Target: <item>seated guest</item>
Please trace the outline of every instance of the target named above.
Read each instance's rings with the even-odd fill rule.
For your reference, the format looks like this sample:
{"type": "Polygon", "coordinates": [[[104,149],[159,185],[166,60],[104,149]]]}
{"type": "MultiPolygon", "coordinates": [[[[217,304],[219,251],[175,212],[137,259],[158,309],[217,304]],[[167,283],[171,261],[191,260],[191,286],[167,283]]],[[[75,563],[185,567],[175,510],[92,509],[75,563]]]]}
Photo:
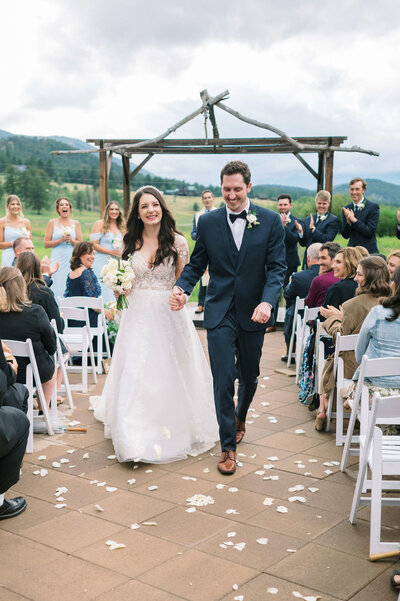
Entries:
{"type": "MultiPolygon", "coordinates": [[[[30,238],[23,237],[19,237],[14,240],[13,245],[14,252],[15,256],[12,265],[15,267],[18,256],[23,252],[34,252],[34,244],[30,238]]],[[[55,263],[51,264],[49,259],[46,255],[41,262],[42,273],[45,284],[50,287],[52,285],[52,281],[51,276],[58,270],[59,266],[59,262],[57,260],[55,263]]]]}
{"type": "MultiPolygon", "coordinates": [[[[344,302],[341,309],[335,306],[329,305],[320,309],[321,313],[326,319],[324,328],[334,341],[338,333],[342,335],[358,334],[365,319],[371,309],[379,303],[380,297],[388,297],[391,291],[389,273],[386,263],[381,257],[371,256],[362,259],[356,269],[355,281],[357,285],[356,296],[344,302]]],[[[323,429],[326,416],[326,409],[329,396],[335,385],[333,377],[333,354],[327,358],[322,375],[320,389],[320,405],[315,424],[315,428],[319,431],[323,429]]],[[[341,354],[344,362],[344,378],[351,379],[357,367],[356,357],[353,351],[346,351],[341,354]]],[[[350,251],[349,247],[343,251],[350,251]]]]}
{"type": "MultiPolygon", "coordinates": [[[[54,355],[56,348],[56,335],[44,310],[41,306],[31,303],[27,296],[25,282],[19,270],[14,267],[5,267],[0,270],[0,336],[5,339],[24,341],[28,338],[31,339],[46,402],[49,406],[55,383],[54,374],[55,370],[54,355]]],[[[26,367],[29,362],[27,358],[20,358],[16,357],[18,364],[17,382],[24,383],[26,378],[26,367]]]]}
{"type": "MultiPolygon", "coordinates": [[[[64,297],[84,296],[89,297],[99,297],[101,294],[101,288],[97,278],[92,270],[95,254],[93,243],[84,241],[79,243],[74,247],[70,261],[71,270],[67,278],[66,289],[64,293],[64,297]]],[[[97,312],[89,308],[89,317],[91,327],[96,327],[97,323],[97,312]]]]}
{"type": "Polygon", "coordinates": [[[349,184],[349,189],[352,202],[343,207],[342,224],[342,234],[345,239],[349,239],[348,246],[353,247],[360,245],[366,248],[369,253],[379,253],[376,238],[376,231],[378,226],[380,209],[379,205],[366,199],[364,195],[367,185],[366,181],[361,178],[357,177],[351,180],[349,184]]]}
{"type": "MultiPolygon", "coordinates": [[[[304,220],[304,228],[298,229],[300,245],[307,248],[312,244],[318,242],[322,244],[329,241],[333,241],[338,233],[340,223],[339,218],[329,212],[331,201],[331,194],[325,190],[320,190],[315,197],[316,213],[311,215],[304,220]]],[[[303,269],[307,269],[306,257],[306,253],[304,253],[303,269]]]]}
{"type": "Polygon", "coordinates": [[[29,392],[25,385],[16,382],[16,375],[18,371],[18,364],[9,347],[4,343],[0,341],[0,370],[6,375],[7,387],[3,399],[3,406],[11,406],[21,410],[26,414],[28,409],[28,404],[29,392]]]}
{"type": "Polygon", "coordinates": [[[338,251],[341,250],[341,246],[335,242],[327,242],[322,244],[319,250],[319,275],[313,279],[308,295],[306,296],[305,303],[309,308],[321,306],[323,303],[328,289],[335,283],[339,281],[339,278],[336,278],[333,271],[333,261],[338,251]]]}
{"type": "Polygon", "coordinates": [[[393,252],[388,256],[387,263],[389,271],[391,281],[393,282],[394,274],[395,269],[400,265],[400,250],[398,250],[393,252]]]}
{"type": "MultiPolygon", "coordinates": [[[[332,285],[327,292],[323,304],[325,308],[329,305],[339,309],[344,302],[354,297],[357,286],[357,282],[355,279],[357,268],[362,256],[358,250],[352,247],[348,247],[341,250],[337,253],[333,262],[333,271],[336,278],[339,278],[339,281],[332,285]]],[[[322,320],[326,317],[321,310],[322,320]]]]}
{"type": "Polygon", "coordinates": [[[29,420],[21,410],[11,406],[4,406],[3,401],[4,395],[7,389],[7,379],[5,374],[0,369],[0,520],[11,518],[16,516],[23,512],[27,505],[26,500],[22,497],[5,500],[5,493],[18,482],[20,475],[20,470],[26,447],[29,433],[29,420]]]}
{"type": "Polygon", "coordinates": [[[286,355],[281,356],[281,360],[287,362],[289,349],[290,339],[292,331],[296,297],[305,298],[309,290],[312,281],[319,273],[319,251],[322,243],[313,243],[306,250],[308,269],[292,274],[290,281],[284,290],[284,295],[286,302],[286,308],[284,326],[284,334],[286,346],[286,355]]]}

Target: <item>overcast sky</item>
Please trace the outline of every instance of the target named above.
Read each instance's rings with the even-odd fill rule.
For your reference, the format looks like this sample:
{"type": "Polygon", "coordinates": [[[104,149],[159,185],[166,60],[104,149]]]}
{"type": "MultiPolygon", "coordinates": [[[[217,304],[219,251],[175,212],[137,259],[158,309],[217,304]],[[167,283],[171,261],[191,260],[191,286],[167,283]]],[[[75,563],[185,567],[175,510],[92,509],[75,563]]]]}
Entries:
{"type": "MultiPolygon", "coordinates": [[[[0,24],[1,63],[0,128],[17,134],[38,135],[63,135],[76,138],[152,138],[200,106],[199,92],[206,87],[212,96],[228,88],[231,97],[225,103],[248,116],[272,124],[293,136],[312,135],[348,135],[348,144],[373,149],[381,153],[379,158],[359,154],[335,153],[335,183],[340,183],[355,175],[380,178],[399,183],[400,101],[400,2],[394,0],[336,0],[328,3],[321,0],[19,0],[3,3],[0,24]]],[[[153,158],[146,167],[154,173],[205,183],[218,183],[218,171],[229,157],[166,157],[153,158]]],[[[293,156],[253,156],[247,158],[253,173],[253,182],[315,186],[315,181],[293,156]]],[[[216,110],[221,137],[261,135],[262,131],[216,110]]],[[[203,137],[205,125],[201,116],[177,132],[174,137],[203,137]]]]}

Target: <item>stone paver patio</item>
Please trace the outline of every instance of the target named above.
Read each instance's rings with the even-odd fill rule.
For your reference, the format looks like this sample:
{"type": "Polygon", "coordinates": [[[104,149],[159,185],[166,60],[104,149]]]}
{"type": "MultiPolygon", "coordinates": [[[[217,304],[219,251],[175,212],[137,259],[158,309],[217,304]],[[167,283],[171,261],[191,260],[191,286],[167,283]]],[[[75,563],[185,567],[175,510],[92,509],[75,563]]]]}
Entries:
{"type": "MultiPolygon", "coordinates": [[[[35,435],[35,453],[25,456],[20,482],[6,496],[25,495],[29,507],[20,517],[0,522],[0,601],[71,601],[77,599],[104,601],[269,601],[288,601],[296,598],[351,601],[389,601],[397,597],[388,584],[394,561],[368,562],[369,508],[362,508],[356,526],[351,526],[348,519],[357,467],[353,460],[347,474],[341,474],[337,464],[323,465],[340,460],[341,449],[336,448],[332,435],[314,431],[312,414],[299,404],[294,379],[273,372],[284,365],[280,361],[283,344],[281,331],[266,335],[261,368],[260,385],[250,413],[245,440],[238,448],[239,467],[233,477],[222,477],[216,469],[219,447],[199,457],[162,466],[119,464],[112,458],[113,448],[110,441],[104,440],[102,426],[88,409],[88,396],[74,394],[76,408],[73,413],[64,408],[64,414],[89,428],[86,434],[35,435]],[[188,513],[186,499],[196,494],[211,495],[215,503],[188,513]],[[105,544],[110,539],[126,547],[112,550],[105,544]],[[54,495],[58,487],[66,487],[62,501],[54,495]],[[306,502],[289,502],[289,496],[305,497],[306,502]],[[51,465],[62,458],[70,460],[56,468],[51,465]],[[49,471],[44,477],[32,473],[43,468],[49,471]],[[287,490],[300,484],[305,487],[296,493],[287,490]],[[273,505],[262,504],[267,496],[274,499],[273,505]],[[277,506],[287,507],[287,513],[278,513],[277,506]],[[56,503],[66,503],[65,507],[57,509],[56,503]],[[140,528],[130,529],[135,522],[140,528]]],[[[400,516],[394,507],[384,510],[384,536],[389,540],[400,540],[400,516]]],[[[101,376],[89,394],[99,394],[106,376],[101,376]]],[[[200,337],[205,345],[205,331],[199,330],[200,337]]]]}

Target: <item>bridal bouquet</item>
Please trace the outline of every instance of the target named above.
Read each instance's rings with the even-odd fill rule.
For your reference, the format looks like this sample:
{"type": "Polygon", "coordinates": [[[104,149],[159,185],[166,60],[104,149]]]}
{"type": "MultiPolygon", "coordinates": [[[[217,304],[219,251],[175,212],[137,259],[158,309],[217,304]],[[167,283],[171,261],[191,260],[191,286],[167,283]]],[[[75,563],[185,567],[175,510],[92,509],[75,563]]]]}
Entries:
{"type": "Polygon", "coordinates": [[[108,287],[120,294],[116,302],[116,309],[119,311],[128,307],[128,301],[125,295],[132,289],[133,281],[135,276],[132,267],[131,259],[124,260],[117,258],[119,259],[109,259],[107,264],[103,266],[101,273],[101,281],[108,287]]]}
{"type": "Polygon", "coordinates": [[[31,236],[30,232],[25,226],[21,226],[23,227],[19,228],[20,232],[20,236],[26,238],[30,238],[31,236]]]}
{"type": "MultiPolygon", "coordinates": [[[[72,228],[68,226],[63,226],[59,229],[61,229],[62,236],[66,236],[69,235],[71,236],[73,232],[73,228],[72,228]]],[[[65,242],[68,244],[69,244],[69,242],[65,242]]]]}
{"type": "Polygon", "coordinates": [[[123,246],[123,239],[121,238],[114,238],[112,242],[113,248],[116,250],[122,250],[123,246]]]}

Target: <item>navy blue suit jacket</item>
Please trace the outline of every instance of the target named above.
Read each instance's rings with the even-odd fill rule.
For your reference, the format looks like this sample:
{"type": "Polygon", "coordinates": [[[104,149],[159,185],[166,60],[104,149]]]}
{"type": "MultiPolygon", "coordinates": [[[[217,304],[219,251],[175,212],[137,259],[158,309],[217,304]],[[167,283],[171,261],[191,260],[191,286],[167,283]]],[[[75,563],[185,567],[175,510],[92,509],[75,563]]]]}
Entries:
{"type": "Polygon", "coordinates": [[[303,220],[291,214],[290,216],[291,222],[287,224],[284,228],[285,232],[285,253],[286,263],[288,268],[294,267],[297,268],[300,264],[300,259],[298,253],[298,249],[297,245],[299,238],[297,230],[295,225],[295,221],[302,225],[304,231],[304,224],[303,220]]]}
{"type": "Polygon", "coordinates": [[[291,277],[291,281],[289,283],[284,289],[284,295],[287,307],[295,304],[296,297],[304,298],[308,295],[312,281],[315,277],[319,275],[319,264],[314,264],[309,269],[294,273],[291,277]]]}
{"type": "Polygon", "coordinates": [[[396,235],[399,240],[400,238],[400,225],[398,225],[396,231],[396,235]]]}
{"type": "MultiPolygon", "coordinates": [[[[357,246],[362,246],[366,248],[369,253],[377,253],[379,252],[376,239],[376,232],[379,220],[380,209],[378,204],[365,199],[365,205],[364,209],[356,213],[357,222],[348,225],[344,213],[342,217],[342,234],[345,239],[349,239],[348,246],[354,247],[357,246]]],[[[354,210],[354,204],[352,202],[345,206],[346,208],[354,210]]]]}
{"type": "Polygon", "coordinates": [[[240,327],[246,331],[255,331],[265,329],[266,325],[253,322],[251,317],[255,308],[262,302],[268,302],[273,308],[278,300],[286,269],[283,227],[279,215],[273,211],[251,204],[250,211],[255,211],[260,225],[254,225],[249,229],[246,224],[240,251],[237,251],[227,220],[226,206],[199,217],[196,243],[189,262],[185,267],[176,284],[189,294],[208,266],[210,278],[204,315],[204,327],[211,329],[221,323],[233,300],[240,327]]]}
{"type": "Polygon", "coordinates": [[[306,247],[303,263],[303,269],[307,269],[306,255],[308,247],[312,244],[318,242],[322,244],[328,241],[333,241],[338,233],[340,225],[340,221],[338,217],[329,212],[328,212],[325,219],[323,221],[319,220],[317,224],[316,222],[318,215],[313,213],[313,218],[315,226],[315,230],[312,232],[310,228],[310,217],[307,217],[304,221],[303,229],[304,233],[302,238],[299,238],[299,242],[301,246],[306,247]]]}

